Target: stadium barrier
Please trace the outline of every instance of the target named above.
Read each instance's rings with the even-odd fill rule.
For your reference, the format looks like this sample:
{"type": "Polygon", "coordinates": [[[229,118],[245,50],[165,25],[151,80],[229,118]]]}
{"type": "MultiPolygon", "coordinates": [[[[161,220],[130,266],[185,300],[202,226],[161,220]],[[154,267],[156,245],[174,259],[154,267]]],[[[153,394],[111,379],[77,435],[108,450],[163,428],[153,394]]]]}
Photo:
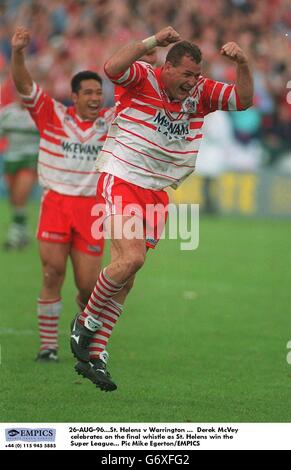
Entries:
{"type": "Polygon", "coordinates": [[[218,213],[233,215],[254,216],[270,216],[287,217],[291,215],[291,176],[265,169],[257,173],[242,173],[228,172],[221,175],[214,180],[210,181],[199,175],[192,175],[175,191],[169,190],[171,202],[178,203],[194,203],[199,204],[202,212],[206,207],[206,201],[208,197],[211,201],[218,213]],[[208,180],[207,188],[205,184],[208,180]],[[209,194],[205,194],[208,190],[209,194]]]}
{"type": "MultiPolygon", "coordinates": [[[[206,189],[206,178],[198,175],[192,175],[175,191],[169,189],[170,201],[177,204],[199,204],[202,212],[206,209],[206,199],[209,197],[218,213],[230,215],[257,216],[268,216],[289,217],[291,214],[291,176],[275,171],[267,169],[256,173],[242,173],[228,172],[221,175],[214,180],[209,181],[206,189]],[[207,197],[206,191],[210,192],[207,197]]],[[[0,197],[6,197],[6,193],[4,179],[0,171],[0,197]]],[[[38,199],[41,193],[40,188],[36,187],[32,196],[33,199],[38,199]]]]}

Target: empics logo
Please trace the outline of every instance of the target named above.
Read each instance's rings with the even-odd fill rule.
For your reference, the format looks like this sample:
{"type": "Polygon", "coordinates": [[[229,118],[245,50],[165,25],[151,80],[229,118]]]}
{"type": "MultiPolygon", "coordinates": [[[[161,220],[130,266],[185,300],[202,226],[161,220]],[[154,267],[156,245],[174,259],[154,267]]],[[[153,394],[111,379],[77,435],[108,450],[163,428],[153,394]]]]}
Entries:
{"type": "Polygon", "coordinates": [[[30,428],[14,428],[10,429],[5,429],[5,435],[6,441],[25,441],[32,442],[45,441],[54,442],[56,435],[56,430],[49,428],[38,428],[34,429],[30,428]]]}
{"type": "Polygon", "coordinates": [[[14,429],[10,430],[8,432],[9,437],[14,437],[20,434],[21,433],[17,430],[14,429]]]}

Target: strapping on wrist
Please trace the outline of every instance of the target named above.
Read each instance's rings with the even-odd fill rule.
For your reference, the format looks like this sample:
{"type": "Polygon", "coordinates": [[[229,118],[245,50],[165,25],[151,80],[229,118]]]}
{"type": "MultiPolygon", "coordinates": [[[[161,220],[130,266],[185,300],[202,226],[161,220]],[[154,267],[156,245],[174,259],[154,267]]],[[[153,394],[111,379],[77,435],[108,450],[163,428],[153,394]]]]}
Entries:
{"type": "Polygon", "coordinates": [[[150,50],[157,46],[157,40],[155,36],[156,35],[154,35],[142,40],[142,42],[145,46],[147,50],[150,50]]]}

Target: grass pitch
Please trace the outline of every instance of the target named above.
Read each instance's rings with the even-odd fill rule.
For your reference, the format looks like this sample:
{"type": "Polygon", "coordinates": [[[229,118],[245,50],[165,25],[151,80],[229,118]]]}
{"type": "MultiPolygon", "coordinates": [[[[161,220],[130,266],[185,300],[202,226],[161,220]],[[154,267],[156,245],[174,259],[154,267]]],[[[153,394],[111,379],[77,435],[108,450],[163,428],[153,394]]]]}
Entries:
{"type": "MultiPolygon", "coordinates": [[[[200,245],[196,251],[179,251],[179,241],[163,240],[155,251],[150,253],[144,267],[138,276],[135,287],[127,302],[125,311],[115,329],[108,349],[111,355],[109,369],[118,384],[118,391],[106,394],[98,390],[87,380],[80,379],[73,370],[74,361],[69,349],[68,335],[70,322],[76,311],[73,278],[69,267],[63,291],[63,309],[60,328],[60,364],[39,364],[33,361],[38,349],[37,321],[35,311],[41,276],[36,241],[24,252],[0,252],[0,306],[1,378],[0,405],[2,422],[233,422],[290,422],[290,394],[291,366],[286,363],[287,343],[291,338],[291,334],[287,318],[290,268],[289,223],[283,220],[255,220],[234,218],[200,217],[200,245]]],[[[5,202],[0,203],[0,237],[3,242],[8,222],[8,212],[5,202]]],[[[37,217],[37,204],[30,204],[31,224],[35,228],[37,217]]]]}

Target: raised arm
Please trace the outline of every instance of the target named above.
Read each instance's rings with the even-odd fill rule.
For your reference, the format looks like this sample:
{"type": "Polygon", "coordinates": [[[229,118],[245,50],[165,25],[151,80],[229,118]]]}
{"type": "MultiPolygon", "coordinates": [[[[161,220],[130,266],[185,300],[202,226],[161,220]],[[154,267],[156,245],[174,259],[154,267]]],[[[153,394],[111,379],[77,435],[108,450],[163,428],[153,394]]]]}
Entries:
{"type": "Polygon", "coordinates": [[[247,58],[245,54],[241,48],[234,42],[230,42],[221,47],[221,54],[224,55],[236,63],[237,67],[236,78],[236,89],[241,103],[245,110],[246,109],[253,105],[253,81],[247,58]]]}
{"type": "Polygon", "coordinates": [[[157,46],[164,47],[168,46],[169,44],[177,42],[181,40],[180,35],[172,27],[168,26],[152,36],[142,41],[138,41],[128,44],[117,51],[105,64],[105,72],[112,77],[128,69],[132,63],[139,59],[150,50],[157,46]]]}
{"type": "Polygon", "coordinates": [[[28,45],[30,40],[30,36],[27,30],[23,27],[18,27],[15,32],[12,38],[11,43],[12,48],[11,67],[12,76],[17,90],[20,94],[27,96],[31,94],[33,87],[33,81],[25,65],[24,50],[28,45]]]}

